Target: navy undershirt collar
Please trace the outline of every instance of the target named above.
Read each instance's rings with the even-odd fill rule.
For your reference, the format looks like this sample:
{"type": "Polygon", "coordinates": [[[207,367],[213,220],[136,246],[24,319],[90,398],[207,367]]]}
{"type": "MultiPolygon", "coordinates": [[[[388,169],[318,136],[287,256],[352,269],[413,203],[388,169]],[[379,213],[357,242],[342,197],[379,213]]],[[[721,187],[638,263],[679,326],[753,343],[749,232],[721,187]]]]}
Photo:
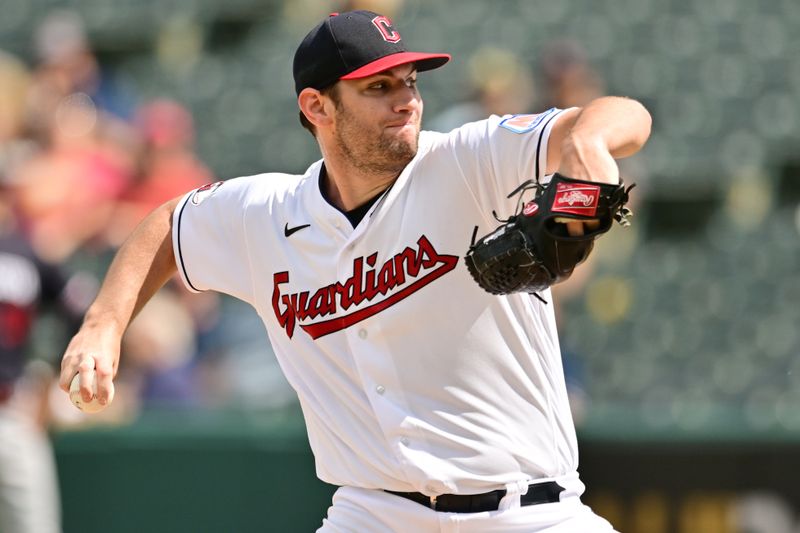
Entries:
{"type": "Polygon", "coordinates": [[[349,211],[343,211],[333,204],[325,192],[325,188],[323,185],[323,179],[326,174],[326,170],[324,162],[319,173],[318,185],[321,194],[325,201],[342,213],[348,220],[354,229],[358,225],[370,209],[385,192],[386,191],[382,191],[371,198],[361,205],[349,211]]]}

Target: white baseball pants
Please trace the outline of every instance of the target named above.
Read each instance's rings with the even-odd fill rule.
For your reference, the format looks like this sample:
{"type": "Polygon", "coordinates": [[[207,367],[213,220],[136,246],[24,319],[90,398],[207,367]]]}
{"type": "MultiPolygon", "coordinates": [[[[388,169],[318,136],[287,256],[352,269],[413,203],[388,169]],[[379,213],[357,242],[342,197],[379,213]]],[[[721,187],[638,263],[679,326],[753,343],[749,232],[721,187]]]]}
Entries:
{"type": "Polygon", "coordinates": [[[60,502],[56,467],[52,449],[47,435],[23,414],[8,405],[2,405],[0,409],[0,532],[19,533],[57,533],[61,531],[60,502]]]}

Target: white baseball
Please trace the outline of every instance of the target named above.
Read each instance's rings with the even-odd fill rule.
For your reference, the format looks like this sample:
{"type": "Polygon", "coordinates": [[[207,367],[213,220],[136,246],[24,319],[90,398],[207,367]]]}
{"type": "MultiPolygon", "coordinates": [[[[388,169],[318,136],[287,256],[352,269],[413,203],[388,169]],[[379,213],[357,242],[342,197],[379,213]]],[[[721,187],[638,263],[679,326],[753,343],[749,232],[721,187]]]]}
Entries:
{"type": "Polygon", "coordinates": [[[73,404],[79,409],[87,413],[95,413],[101,411],[110,403],[114,394],[113,383],[110,392],[108,401],[106,405],[101,405],[97,398],[97,381],[95,372],[91,371],[91,386],[93,394],[91,401],[87,403],[83,399],[80,393],[80,378],[78,374],[74,376],[71,382],[69,396],[73,404]]]}

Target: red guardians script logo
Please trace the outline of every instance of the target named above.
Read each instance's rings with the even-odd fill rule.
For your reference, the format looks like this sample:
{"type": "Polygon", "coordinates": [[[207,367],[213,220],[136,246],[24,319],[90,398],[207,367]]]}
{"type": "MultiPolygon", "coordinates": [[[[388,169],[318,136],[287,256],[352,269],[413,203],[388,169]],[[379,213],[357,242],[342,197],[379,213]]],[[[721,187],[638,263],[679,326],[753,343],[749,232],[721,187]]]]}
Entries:
{"type": "Polygon", "coordinates": [[[272,305],[280,326],[284,328],[289,338],[293,336],[297,322],[322,318],[311,323],[304,323],[299,326],[314,339],[342,330],[382,311],[404,299],[455,268],[458,262],[458,256],[439,254],[424,234],[417,242],[416,248],[407,247],[377,267],[377,253],[353,259],[353,275],[343,282],[336,282],[316,290],[287,294],[281,294],[281,287],[290,281],[289,271],[274,273],[273,280],[272,305]],[[323,318],[347,310],[352,307],[360,307],[351,313],[328,319],[323,318]],[[362,306],[366,301],[371,304],[362,306]]]}

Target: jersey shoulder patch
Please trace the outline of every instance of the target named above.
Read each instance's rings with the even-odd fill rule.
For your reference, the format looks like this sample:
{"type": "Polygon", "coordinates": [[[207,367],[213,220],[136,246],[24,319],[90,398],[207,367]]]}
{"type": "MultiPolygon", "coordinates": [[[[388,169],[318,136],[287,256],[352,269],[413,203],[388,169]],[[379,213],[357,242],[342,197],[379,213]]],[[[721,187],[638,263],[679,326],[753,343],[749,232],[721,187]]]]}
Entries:
{"type": "Polygon", "coordinates": [[[503,119],[498,125],[514,133],[521,134],[529,132],[533,130],[549,115],[556,111],[556,108],[552,108],[544,112],[536,114],[519,114],[503,119]]]}
{"type": "Polygon", "coordinates": [[[194,205],[198,205],[202,202],[207,198],[214,194],[219,187],[223,184],[223,181],[219,181],[217,182],[208,184],[196,189],[194,193],[191,198],[191,203],[194,205]]]}

